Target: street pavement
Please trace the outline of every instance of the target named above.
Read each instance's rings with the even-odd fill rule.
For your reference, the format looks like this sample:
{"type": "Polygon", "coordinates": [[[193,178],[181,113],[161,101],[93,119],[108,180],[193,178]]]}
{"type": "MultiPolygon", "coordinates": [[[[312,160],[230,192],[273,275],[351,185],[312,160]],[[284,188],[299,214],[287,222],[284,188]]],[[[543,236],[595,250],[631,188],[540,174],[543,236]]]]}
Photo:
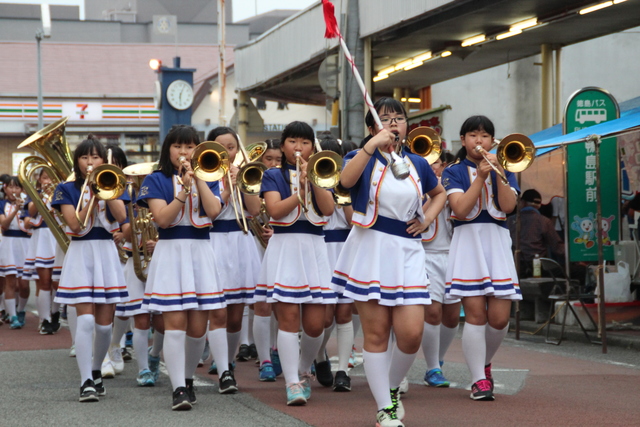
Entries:
{"type": "MultiPolygon", "coordinates": [[[[6,325],[0,327],[0,426],[105,426],[109,425],[164,426],[182,425],[205,426],[374,426],[376,407],[367,386],[362,365],[351,370],[353,392],[337,393],[314,382],[312,398],[305,407],[286,407],[283,377],[272,383],[262,383],[257,380],[258,370],[253,361],[237,362],[236,375],[240,389],[237,395],[220,395],[217,391],[217,377],[207,374],[207,365],[198,369],[196,379],[198,404],[189,412],[171,412],[171,390],[168,376],[164,372],[155,388],[137,388],[135,381],[137,370],[135,361],[126,364],[124,373],[105,381],[107,395],[97,403],[78,403],[79,378],[75,359],[69,357],[70,336],[67,328],[53,336],[40,336],[36,330],[37,318],[30,312],[23,330],[12,330],[6,325]]],[[[564,341],[560,346],[547,345],[540,335],[533,336],[523,330],[518,342],[511,331],[493,361],[496,397],[495,402],[476,402],[469,399],[470,378],[461,349],[460,332],[449,350],[443,370],[453,387],[447,389],[428,388],[421,382],[426,368],[421,351],[409,374],[410,390],[402,399],[407,413],[405,426],[455,426],[472,424],[478,426],[621,426],[640,425],[640,358],[636,349],[610,345],[608,354],[602,354],[602,347],[575,340],[564,341]]],[[[336,355],[335,339],[331,339],[328,353],[336,355]]],[[[362,336],[355,343],[361,350],[362,336]]]]}

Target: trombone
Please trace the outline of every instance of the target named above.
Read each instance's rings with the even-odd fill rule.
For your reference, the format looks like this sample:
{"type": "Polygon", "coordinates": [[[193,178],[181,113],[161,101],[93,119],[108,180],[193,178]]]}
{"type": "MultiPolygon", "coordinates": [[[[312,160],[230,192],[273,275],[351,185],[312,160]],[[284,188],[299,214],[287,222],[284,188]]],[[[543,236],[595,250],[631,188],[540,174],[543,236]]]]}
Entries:
{"type": "Polygon", "coordinates": [[[410,132],[407,139],[407,143],[412,153],[416,154],[424,158],[429,164],[433,164],[440,156],[442,152],[442,144],[440,135],[433,129],[425,126],[421,126],[414,129],[410,132]]]}
{"type": "MultiPolygon", "coordinates": [[[[499,142],[499,144],[495,144],[490,148],[492,149],[497,145],[497,158],[498,162],[503,169],[513,173],[521,172],[527,169],[533,162],[535,158],[536,149],[530,138],[522,134],[515,133],[507,136],[499,142]]],[[[480,146],[475,147],[476,152],[480,153],[500,178],[504,184],[509,184],[508,180],[504,174],[499,170],[497,166],[490,162],[487,156],[488,152],[480,146]]]]}
{"type": "MultiPolygon", "coordinates": [[[[320,146],[318,140],[316,140],[316,153],[309,158],[307,165],[307,172],[308,180],[317,187],[324,189],[334,189],[334,199],[339,205],[350,204],[350,199],[349,192],[339,185],[341,170],[342,172],[342,157],[337,153],[328,150],[324,151],[320,146]]],[[[305,208],[308,203],[307,197],[309,192],[305,192],[305,208]]]]}
{"type": "Polygon", "coordinates": [[[100,165],[94,169],[90,164],[87,168],[87,176],[84,182],[80,193],[80,197],[75,211],[77,220],[80,224],[82,229],[85,229],[94,206],[96,199],[101,200],[113,200],[118,198],[124,193],[126,186],[126,177],[121,169],[111,163],[111,152],[109,149],[108,154],[108,163],[100,165]],[[81,220],[79,214],[82,209],[83,196],[89,187],[93,193],[89,201],[87,213],[84,220],[81,220]]]}
{"type": "Polygon", "coordinates": [[[266,143],[262,142],[252,144],[246,149],[240,140],[238,146],[243,158],[234,160],[235,166],[239,167],[235,187],[231,181],[229,174],[228,179],[231,191],[232,204],[236,218],[237,223],[245,234],[250,230],[244,212],[244,208],[242,200],[242,193],[253,196],[259,195],[263,175],[267,168],[263,163],[255,161],[266,151],[266,143]]]}

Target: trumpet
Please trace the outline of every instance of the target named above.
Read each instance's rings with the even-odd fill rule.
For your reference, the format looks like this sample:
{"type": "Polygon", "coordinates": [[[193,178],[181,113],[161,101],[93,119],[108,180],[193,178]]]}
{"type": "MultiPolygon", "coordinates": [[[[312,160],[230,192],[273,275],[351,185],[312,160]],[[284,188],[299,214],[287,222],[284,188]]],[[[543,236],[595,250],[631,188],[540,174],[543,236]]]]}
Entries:
{"type": "Polygon", "coordinates": [[[440,156],[442,152],[442,144],[440,135],[433,129],[425,126],[414,128],[409,134],[407,140],[407,144],[412,152],[426,159],[429,164],[433,164],[440,156]]]}
{"type": "MultiPolygon", "coordinates": [[[[531,139],[524,135],[515,133],[507,136],[498,143],[493,145],[491,149],[497,146],[497,159],[500,166],[507,171],[514,173],[521,172],[527,169],[532,163],[535,158],[536,149],[531,139]]],[[[489,161],[487,156],[488,152],[480,146],[475,147],[476,152],[480,153],[500,178],[504,184],[509,184],[508,180],[504,174],[500,171],[496,165],[489,161]]]]}
{"type": "Polygon", "coordinates": [[[99,166],[94,169],[92,165],[87,166],[87,176],[80,192],[80,198],[76,207],[76,217],[82,229],[85,229],[94,206],[96,199],[101,200],[113,200],[118,198],[124,193],[126,186],[126,177],[120,168],[110,164],[111,158],[111,153],[109,149],[108,163],[99,166]],[[82,209],[83,196],[89,187],[93,193],[89,201],[87,214],[83,222],[79,214],[82,209]]]}

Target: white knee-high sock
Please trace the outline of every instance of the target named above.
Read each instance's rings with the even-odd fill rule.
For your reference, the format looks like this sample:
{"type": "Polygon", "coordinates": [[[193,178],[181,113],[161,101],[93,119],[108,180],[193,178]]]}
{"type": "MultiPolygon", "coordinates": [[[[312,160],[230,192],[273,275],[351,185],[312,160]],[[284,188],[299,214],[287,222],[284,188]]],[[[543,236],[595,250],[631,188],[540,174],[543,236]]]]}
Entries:
{"type": "Polygon", "coordinates": [[[298,334],[296,333],[278,330],[278,351],[286,384],[296,383],[300,383],[298,369],[300,357],[300,349],[298,341],[298,334]]]}
{"type": "MultiPolygon", "coordinates": [[[[231,361],[235,360],[236,354],[239,348],[239,344],[241,339],[242,332],[241,331],[232,333],[227,332],[228,352],[228,360],[231,361]]],[[[243,327],[244,329],[244,324],[243,327]]]]}
{"type": "Polygon", "coordinates": [[[432,325],[427,322],[424,322],[424,326],[422,340],[422,348],[425,360],[427,364],[427,370],[429,371],[433,369],[439,368],[440,331],[441,325],[432,325]]]}
{"type": "Polygon", "coordinates": [[[270,351],[269,353],[271,338],[271,330],[270,326],[271,318],[270,316],[261,316],[255,315],[253,325],[253,334],[259,359],[261,363],[266,361],[270,361],[270,351]]]}
{"type": "Polygon", "coordinates": [[[206,341],[206,333],[201,337],[194,337],[186,336],[185,355],[185,378],[192,379],[196,369],[201,356],[203,353],[206,341]]]}
{"type": "Polygon", "coordinates": [[[456,335],[460,325],[456,325],[454,328],[450,328],[441,323],[440,328],[440,340],[439,361],[443,361],[446,353],[456,335]]]}
{"type": "Polygon", "coordinates": [[[158,330],[154,330],[152,347],[149,353],[152,357],[156,357],[160,356],[160,354],[163,348],[164,338],[164,334],[159,332],[158,330]]]}
{"type": "Polygon", "coordinates": [[[10,317],[15,317],[17,316],[16,307],[16,302],[15,298],[11,298],[13,299],[6,299],[4,300],[5,304],[5,307],[6,311],[10,317]]]}
{"type": "Polygon", "coordinates": [[[95,336],[93,346],[93,355],[92,370],[100,370],[104,359],[108,351],[111,339],[112,331],[112,325],[101,325],[95,324],[95,336]]]}
{"type": "Polygon", "coordinates": [[[389,375],[383,374],[389,371],[389,361],[386,352],[371,353],[363,349],[363,359],[365,374],[371,391],[376,402],[378,410],[385,408],[392,405],[390,394],[389,375]]]}
{"type": "Polygon", "coordinates": [[[61,304],[56,302],[55,301],[55,291],[50,291],[51,297],[51,303],[50,301],[51,307],[51,313],[57,313],[61,310],[60,309],[61,304]]]}
{"type": "Polygon", "coordinates": [[[249,345],[249,307],[245,305],[243,312],[241,327],[239,341],[240,345],[241,344],[249,345]]]}
{"type": "Polygon", "coordinates": [[[167,345],[164,349],[164,356],[165,364],[169,374],[173,390],[179,387],[185,387],[185,353],[186,331],[174,330],[166,330],[164,340],[167,345]]]}
{"type": "Polygon", "coordinates": [[[272,313],[271,316],[271,321],[270,325],[271,329],[271,344],[270,342],[271,348],[276,349],[278,348],[277,341],[279,330],[278,322],[276,318],[274,313],[272,313]]]}
{"type": "Polygon", "coordinates": [[[486,354],[486,342],[485,333],[486,325],[474,325],[466,322],[463,329],[462,342],[463,351],[471,376],[471,381],[474,383],[485,378],[484,369],[486,354]]]}
{"type": "Polygon", "coordinates": [[[249,345],[251,344],[255,344],[255,341],[253,329],[255,314],[254,310],[251,309],[247,307],[248,311],[248,341],[249,345]]]}
{"type": "Polygon", "coordinates": [[[75,345],[76,341],[77,319],[77,312],[76,308],[69,305],[67,305],[67,320],[72,339],[72,345],[75,345]]]}
{"type": "Polygon", "coordinates": [[[487,323],[485,333],[486,335],[486,352],[485,365],[490,364],[493,358],[501,344],[507,333],[508,333],[509,326],[508,322],[504,329],[499,330],[492,327],[487,323]]]}
{"type": "Polygon", "coordinates": [[[303,331],[302,336],[300,342],[300,359],[298,368],[299,372],[306,373],[310,372],[313,361],[317,354],[319,349],[322,344],[324,335],[324,331],[317,337],[311,337],[303,331]]]}
{"type": "Polygon", "coordinates": [[[315,359],[316,359],[317,362],[321,362],[326,360],[325,354],[326,346],[328,342],[335,327],[335,320],[330,326],[324,329],[324,334],[322,342],[315,359]]]}
{"type": "Polygon", "coordinates": [[[409,354],[402,352],[395,344],[392,353],[389,371],[389,380],[390,388],[393,389],[398,388],[403,379],[407,374],[412,364],[416,357],[417,353],[409,354]]]}
{"type": "Polygon", "coordinates": [[[336,328],[337,334],[337,340],[339,363],[338,370],[347,372],[349,360],[353,343],[353,324],[351,321],[344,324],[337,324],[336,328]]]}
{"type": "Polygon", "coordinates": [[[207,336],[209,341],[210,349],[213,355],[213,359],[216,363],[219,375],[220,375],[225,371],[229,369],[228,347],[226,327],[208,331],[207,336]]]}
{"type": "Polygon", "coordinates": [[[41,321],[46,320],[51,321],[51,291],[40,290],[38,295],[36,298],[36,304],[38,312],[38,315],[41,321]]]}
{"type": "Polygon", "coordinates": [[[124,319],[124,320],[114,316],[113,329],[113,333],[111,339],[111,346],[114,347],[121,348],[121,340],[126,332],[129,325],[129,318],[124,319]]]}
{"type": "Polygon", "coordinates": [[[88,379],[92,379],[92,373],[93,337],[95,325],[95,319],[93,314],[86,314],[78,317],[77,316],[76,338],[76,359],[80,373],[81,379],[81,386],[88,379]]]}
{"type": "Polygon", "coordinates": [[[139,372],[143,370],[148,369],[148,359],[147,354],[149,329],[140,329],[134,328],[132,342],[133,340],[133,346],[136,357],[139,372]]]}
{"type": "Polygon", "coordinates": [[[24,312],[28,301],[28,297],[26,298],[24,298],[18,295],[18,309],[17,307],[18,312],[24,312]]]}

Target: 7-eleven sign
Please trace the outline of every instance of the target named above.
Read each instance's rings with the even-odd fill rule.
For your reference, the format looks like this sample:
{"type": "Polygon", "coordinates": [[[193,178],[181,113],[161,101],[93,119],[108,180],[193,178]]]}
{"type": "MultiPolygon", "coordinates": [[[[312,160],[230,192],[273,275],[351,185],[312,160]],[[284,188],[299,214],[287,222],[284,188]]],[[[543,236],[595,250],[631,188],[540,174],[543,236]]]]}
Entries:
{"type": "Polygon", "coordinates": [[[102,110],[101,103],[97,102],[63,102],[63,115],[66,115],[70,117],[69,121],[97,121],[102,120],[102,110]]]}

